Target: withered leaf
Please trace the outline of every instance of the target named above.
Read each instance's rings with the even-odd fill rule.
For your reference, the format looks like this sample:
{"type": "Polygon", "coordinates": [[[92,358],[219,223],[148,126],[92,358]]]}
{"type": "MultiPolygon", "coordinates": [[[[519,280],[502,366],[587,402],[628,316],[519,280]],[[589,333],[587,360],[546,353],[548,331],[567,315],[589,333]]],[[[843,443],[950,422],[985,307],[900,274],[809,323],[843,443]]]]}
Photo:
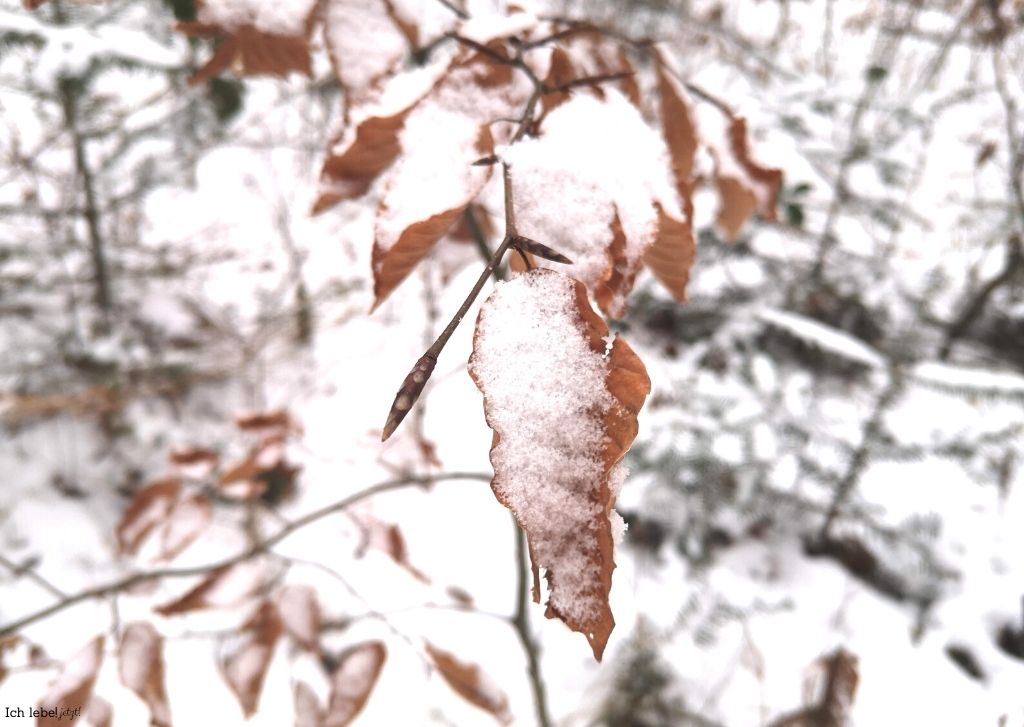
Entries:
{"type": "Polygon", "coordinates": [[[656,57],[656,66],[660,99],[660,118],[663,131],[670,155],[675,179],[681,198],[685,201],[689,200],[693,183],[694,160],[698,146],[698,137],[694,113],[689,104],[685,93],[671,76],[663,58],[659,53],[656,57]]]}
{"type": "Polygon", "coordinates": [[[258,560],[251,560],[229,566],[225,566],[212,571],[195,586],[180,597],[154,610],[161,615],[168,616],[199,609],[226,607],[236,605],[252,595],[259,589],[263,581],[263,564],[258,560]]]}
{"type": "Polygon", "coordinates": [[[720,149],[719,154],[729,154],[732,160],[725,166],[720,158],[716,165],[716,182],[720,198],[720,206],[717,221],[728,239],[734,239],[742,227],[755,211],[771,221],[777,218],[776,208],[777,196],[782,184],[783,175],[780,169],[761,166],[752,160],[749,155],[746,121],[742,117],[732,116],[728,130],[728,145],[726,149],[720,149]]]}
{"type": "Polygon", "coordinates": [[[325,727],[325,713],[316,694],[310,686],[304,681],[296,681],[294,689],[295,727],[325,727]]]}
{"type": "Polygon", "coordinates": [[[245,717],[250,717],[256,710],[262,689],[264,678],[274,653],[274,649],[283,629],[279,615],[274,605],[264,601],[241,627],[241,641],[221,662],[221,671],[231,690],[238,700],[245,717]]]}
{"type": "Polygon", "coordinates": [[[170,727],[171,722],[169,706],[165,688],[163,656],[163,638],[152,625],[146,622],[134,622],[124,628],[119,648],[119,671],[121,682],[145,702],[150,711],[151,719],[150,724],[154,727],[170,727]]]}
{"type": "Polygon", "coordinates": [[[60,673],[40,702],[39,709],[48,711],[55,710],[58,716],[39,716],[36,727],[61,727],[66,724],[70,713],[81,708],[88,703],[103,657],[104,636],[100,635],[94,638],[76,654],[64,664],[60,673]]]}
{"type": "MultiPolygon", "coordinates": [[[[675,300],[681,303],[686,301],[686,290],[696,253],[696,245],[689,221],[679,220],[667,214],[660,205],[656,205],[658,213],[658,230],[653,243],[645,251],[643,261],[662,285],[670,292],[675,300]]],[[[687,219],[692,219],[692,205],[688,205],[687,219]]]]}
{"type": "Polygon", "coordinates": [[[549,594],[547,617],[557,617],[587,638],[598,661],[615,624],[608,603],[613,568],[613,527],[621,529],[621,520],[612,508],[623,473],[617,466],[637,433],[637,415],[651,386],[643,364],[620,336],[606,352],[609,331],[605,323],[590,307],[583,284],[563,274],[539,268],[497,285],[479,313],[469,369],[483,395],[487,421],[495,434],[490,456],[495,474],[491,486],[498,500],[513,512],[527,536],[536,580],[542,567],[546,572],[549,594]]]}
{"type": "Polygon", "coordinates": [[[208,496],[200,492],[193,492],[177,502],[166,519],[161,536],[161,547],[160,558],[168,560],[174,559],[202,534],[212,519],[212,504],[208,496]]]}
{"type": "Polygon", "coordinates": [[[83,727],[111,727],[112,721],[112,705],[106,700],[96,695],[92,695],[86,705],[84,712],[84,722],[83,727]]]}
{"type": "Polygon", "coordinates": [[[462,697],[474,705],[488,712],[504,725],[512,721],[512,717],[509,711],[508,699],[504,692],[474,664],[467,664],[449,653],[426,643],[426,649],[432,661],[445,681],[462,697]]]}
{"type": "Polygon", "coordinates": [[[124,514],[116,527],[115,533],[119,549],[123,554],[134,554],[142,542],[155,526],[164,520],[170,512],[173,504],[178,498],[181,486],[177,479],[164,479],[152,483],[144,487],[136,493],[124,514]]]}
{"type": "Polygon", "coordinates": [[[319,603],[314,589],[308,586],[298,585],[289,585],[280,590],[276,598],[277,606],[285,632],[303,648],[314,653],[319,652],[319,642],[321,615],[319,603]]]}
{"type": "Polygon", "coordinates": [[[373,641],[358,644],[347,649],[339,658],[339,664],[331,676],[331,689],[326,716],[324,723],[325,727],[345,727],[355,719],[365,706],[380,675],[386,658],[386,648],[383,642],[373,641]]]}

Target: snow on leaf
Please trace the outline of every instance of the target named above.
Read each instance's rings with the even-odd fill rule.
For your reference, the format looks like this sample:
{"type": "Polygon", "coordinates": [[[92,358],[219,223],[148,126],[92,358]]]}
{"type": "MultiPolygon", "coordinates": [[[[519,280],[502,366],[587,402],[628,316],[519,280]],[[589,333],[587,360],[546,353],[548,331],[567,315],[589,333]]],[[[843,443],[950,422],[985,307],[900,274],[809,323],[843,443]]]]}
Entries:
{"type": "Polygon", "coordinates": [[[549,594],[546,616],[560,618],[572,629],[586,635],[599,661],[614,623],[608,602],[612,574],[614,501],[623,473],[617,466],[637,433],[637,415],[651,386],[643,364],[624,340],[617,337],[606,356],[607,325],[591,310],[583,284],[556,271],[538,269],[498,284],[479,313],[469,370],[484,396],[486,420],[496,434],[490,455],[495,474],[491,486],[498,500],[513,512],[528,538],[535,577],[534,600],[540,601],[536,582],[541,568],[546,570],[549,594]]]}
{"type": "Polygon", "coordinates": [[[432,661],[445,681],[463,698],[494,716],[500,723],[507,724],[512,721],[507,696],[477,665],[464,663],[453,655],[426,643],[426,649],[432,661]]]}
{"type": "Polygon", "coordinates": [[[231,690],[238,700],[246,718],[250,717],[256,710],[259,700],[265,675],[273,655],[274,648],[283,630],[282,623],[276,608],[269,602],[263,602],[241,627],[241,639],[222,660],[220,665],[221,671],[231,690]]]}
{"type": "Polygon", "coordinates": [[[782,170],[775,168],[763,167],[752,160],[749,155],[746,122],[742,117],[732,116],[728,127],[726,144],[714,150],[716,183],[720,198],[720,204],[717,221],[728,239],[734,239],[742,227],[755,211],[770,220],[776,219],[776,199],[782,183],[782,170]]]}
{"type": "Polygon", "coordinates": [[[190,36],[213,36],[221,39],[212,57],[189,79],[189,84],[201,84],[233,66],[243,75],[274,75],[283,76],[294,70],[311,76],[311,65],[308,37],[311,30],[316,0],[301,0],[297,2],[269,3],[258,0],[197,0],[197,20],[178,23],[176,29],[190,36]]]}
{"type": "Polygon", "coordinates": [[[378,209],[372,261],[374,276],[375,309],[397,287],[461,215],[483,187],[490,175],[491,168],[471,166],[474,160],[493,151],[493,141],[488,127],[462,114],[434,105],[420,107],[408,120],[402,134],[402,146],[406,153],[398,165],[378,209]]]}
{"type": "Polygon", "coordinates": [[[316,694],[310,686],[304,681],[296,681],[294,689],[295,727],[325,727],[325,713],[316,694]]]}
{"type": "Polygon", "coordinates": [[[393,9],[386,0],[327,0],[323,3],[324,39],[331,62],[349,102],[360,100],[371,86],[388,73],[409,50],[409,40],[395,19],[393,9]]]}
{"type": "Polygon", "coordinates": [[[89,700],[103,657],[104,636],[100,635],[94,638],[76,654],[64,664],[60,673],[38,705],[41,710],[56,710],[57,716],[39,716],[36,727],[57,727],[63,725],[71,712],[82,708],[89,700]]]}
{"type": "Polygon", "coordinates": [[[659,133],[647,126],[637,109],[616,91],[608,89],[603,100],[580,94],[553,110],[544,120],[541,137],[514,144],[502,154],[512,170],[517,229],[521,234],[550,246],[574,261],[566,272],[581,280],[593,292],[603,310],[615,316],[622,314],[627,296],[642,263],[643,252],[657,239],[659,221],[658,204],[674,217],[682,217],[676,188],[670,174],[668,151],[659,133]]]}
{"type": "Polygon", "coordinates": [[[211,572],[185,594],[169,603],[155,609],[157,613],[166,616],[178,614],[197,609],[228,607],[238,604],[256,592],[263,583],[263,564],[258,560],[252,560],[219,568],[211,572]]]}
{"type": "Polygon", "coordinates": [[[315,653],[319,651],[319,642],[321,614],[315,590],[309,586],[291,585],[285,587],[277,594],[276,603],[285,630],[302,648],[315,653]]]}
{"type": "Polygon", "coordinates": [[[339,658],[339,664],[330,677],[331,688],[328,706],[324,723],[325,727],[344,727],[350,724],[363,709],[381,673],[386,657],[386,647],[382,642],[374,641],[357,644],[347,649],[339,658]]]}
{"type": "Polygon", "coordinates": [[[161,535],[161,545],[160,558],[168,560],[172,560],[188,547],[208,526],[212,518],[212,505],[210,499],[203,493],[195,492],[181,499],[174,507],[166,519],[161,535]]]}
{"type": "Polygon", "coordinates": [[[344,200],[358,198],[366,192],[380,173],[392,164],[401,151],[399,136],[408,114],[432,88],[447,69],[446,65],[436,65],[417,72],[410,72],[390,79],[374,103],[360,106],[342,130],[331,142],[328,155],[322,168],[320,182],[321,191],[312,212],[317,214],[344,200]]]}
{"type": "Polygon", "coordinates": [[[142,542],[155,526],[166,518],[178,497],[181,485],[177,479],[166,479],[151,483],[136,493],[117,526],[115,532],[119,550],[124,554],[134,554],[142,542]]]}
{"type": "Polygon", "coordinates": [[[150,623],[142,622],[134,622],[124,628],[119,649],[119,671],[121,682],[143,700],[149,708],[153,727],[169,727],[171,723],[169,706],[165,689],[163,655],[163,638],[150,623]]]}

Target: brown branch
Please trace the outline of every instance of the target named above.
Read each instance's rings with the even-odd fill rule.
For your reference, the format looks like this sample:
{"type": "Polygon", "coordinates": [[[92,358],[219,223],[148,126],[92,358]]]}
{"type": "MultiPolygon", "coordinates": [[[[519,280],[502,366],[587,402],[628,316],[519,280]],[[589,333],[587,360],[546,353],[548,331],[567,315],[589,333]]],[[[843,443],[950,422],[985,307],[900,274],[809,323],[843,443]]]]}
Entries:
{"type": "Polygon", "coordinates": [[[533,695],[538,727],[551,727],[552,723],[548,710],[545,683],[541,674],[539,648],[530,631],[528,614],[529,596],[528,584],[531,578],[531,571],[527,556],[526,537],[513,514],[512,519],[515,536],[517,576],[516,601],[514,614],[511,621],[526,656],[530,686],[533,695]]]}
{"type": "Polygon", "coordinates": [[[134,573],[107,584],[93,587],[65,597],[51,605],[0,627],[0,637],[14,633],[27,626],[47,618],[81,602],[121,593],[141,584],[163,579],[201,576],[220,569],[228,568],[265,553],[295,532],[327,516],[342,511],[363,500],[381,493],[414,485],[422,485],[447,480],[460,480],[491,481],[491,475],[482,473],[457,472],[444,474],[417,476],[407,476],[378,483],[291,521],[266,538],[258,541],[239,553],[216,562],[191,567],[158,569],[134,573]]]}

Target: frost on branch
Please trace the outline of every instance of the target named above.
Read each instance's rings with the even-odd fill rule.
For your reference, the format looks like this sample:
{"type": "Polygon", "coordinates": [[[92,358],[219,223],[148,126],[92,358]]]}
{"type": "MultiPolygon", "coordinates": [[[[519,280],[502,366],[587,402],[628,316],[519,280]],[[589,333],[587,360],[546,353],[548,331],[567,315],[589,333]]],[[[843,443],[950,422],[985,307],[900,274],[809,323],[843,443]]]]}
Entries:
{"type": "Polygon", "coordinates": [[[497,499],[512,510],[528,538],[534,573],[534,601],[539,601],[539,570],[545,569],[549,593],[546,616],[559,618],[571,628],[586,635],[599,661],[614,623],[608,602],[613,567],[613,540],[623,523],[612,507],[625,471],[617,465],[637,434],[637,415],[651,386],[642,362],[621,337],[606,352],[609,329],[590,307],[583,284],[556,271],[538,269],[497,285],[478,317],[469,371],[484,395],[486,418],[495,435],[490,455],[495,474],[491,484],[497,499]]]}

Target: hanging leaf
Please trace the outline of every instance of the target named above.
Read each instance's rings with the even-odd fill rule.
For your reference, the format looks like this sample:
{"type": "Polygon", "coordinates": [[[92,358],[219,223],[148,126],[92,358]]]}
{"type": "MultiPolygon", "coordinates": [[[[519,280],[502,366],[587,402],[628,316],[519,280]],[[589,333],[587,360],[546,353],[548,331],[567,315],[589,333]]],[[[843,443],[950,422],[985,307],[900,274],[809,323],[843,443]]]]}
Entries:
{"type": "Polygon", "coordinates": [[[229,68],[233,68],[243,75],[269,75],[284,76],[293,71],[311,75],[311,64],[308,38],[312,28],[315,0],[302,0],[289,4],[287,14],[274,4],[264,6],[258,3],[241,4],[236,0],[196,0],[197,21],[178,22],[175,29],[191,37],[212,37],[220,39],[213,56],[188,80],[190,84],[197,85],[213,78],[229,68]]]}
{"type": "Polygon", "coordinates": [[[325,727],[325,713],[315,692],[306,682],[297,681],[294,686],[295,727],[325,727]]]}
{"type": "Polygon", "coordinates": [[[659,95],[661,100],[660,117],[662,128],[671,158],[673,173],[680,196],[684,200],[689,201],[694,180],[694,164],[698,143],[698,137],[695,119],[696,115],[686,93],[672,76],[661,53],[655,55],[659,95]]]}
{"type": "Polygon", "coordinates": [[[60,673],[40,702],[39,707],[42,713],[37,719],[37,727],[60,727],[69,723],[72,714],[80,715],[83,707],[88,703],[103,657],[104,636],[100,635],[96,637],[63,665],[60,673]]]}
{"type": "Polygon", "coordinates": [[[339,664],[331,676],[331,689],[328,706],[324,723],[326,727],[344,727],[352,722],[365,706],[382,670],[386,657],[386,647],[382,642],[374,641],[357,644],[348,649],[339,657],[339,664]]]}
{"type": "MultiPolygon", "coordinates": [[[[695,260],[696,252],[696,245],[690,223],[673,217],[665,213],[660,205],[656,205],[658,216],[658,231],[653,243],[645,251],[643,261],[657,279],[672,295],[677,302],[682,303],[687,299],[686,293],[690,272],[695,260]]],[[[692,219],[692,205],[688,205],[687,220],[692,219]]]]}
{"type": "Polygon", "coordinates": [[[119,648],[119,671],[121,682],[143,700],[149,709],[151,717],[150,724],[154,727],[171,727],[170,710],[165,689],[163,654],[163,638],[150,623],[142,622],[134,622],[124,628],[119,648]]]}
{"type": "Polygon", "coordinates": [[[199,492],[193,492],[177,502],[166,519],[161,536],[160,559],[173,560],[203,533],[212,520],[212,505],[209,497],[199,492]]]}
{"type": "Polygon", "coordinates": [[[840,647],[830,654],[818,660],[816,673],[812,675],[812,683],[806,684],[808,693],[816,695],[812,703],[799,711],[784,716],[772,722],[770,727],[846,727],[849,723],[849,713],[859,682],[858,661],[856,656],[840,647]]]}
{"type": "Polygon", "coordinates": [[[484,398],[486,418],[495,435],[490,457],[495,473],[491,486],[498,500],[513,512],[528,538],[535,577],[534,600],[539,601],[539,570],[545,569],[549,593],[547,617],[556,617],[587,637],[599,661],[614,624],[608,601],[613,567],[613,534],[622,531],[622,522],[612,507],[623,472],[616,466],[637,433],[637,415],[651,386],[643,364],[624,340],[618,337],[606,352],[608,328],[590,307],[584,285],[563,274],[539,268],[498,285],[479,313],[469,369],[484,398]]]}
{"type": "Polygon", "coordinates": [[[315,653],[319,652],[321,613],[315,590],[308,586],[290,585],[281,589],[276,598],[277,607],[285,630],[303,649],[315,653]]]}
{"type": "Polygon", "coordinates": [[[117,526],[115,532],[120,552],[124,554],[134,554],[145,538],[157,524],[165,520],[178,497],[181,487],[180,482],[176,479],[166,479],[154,482],[144,487],[136,493],[117,526]]]}
{"type": "Polygon", "coordinates": [[[167,616],[205,608],[221,608],[237,605],[258,591],[263,582],[263,563],[258,560],[250,560],[216,569],[203,578],[199,583],[183,595],[171,602],[154,610],[158,613],[167,616]]]}
{"type": "Polygon", "coordinates": [[[184,448],[172,450],[169,455],[169,462],[182,477],[200,479],[207,477],[217,466],[219,459],[218,453],[210,449],[199,447],[184,448]]]}
{"type": "Polygon", "coordinates": [[[81,727],[111,727],[112,721],[112,705],[106,700],[96,695],[92,695],[87,703],[84,714],[84,721],[81,727]]]}
{"type": "Polygon", "coordinates": [[[426,649],[432,661],[445,681],[462,697],[474,705],[488,712],[504,725],[512,721],[507,698],[503,691],[474,664],[466,664],[454,656],[427,643],[426,649]]]}
{"type": "Polygon", "coordinates": [[[777,218],[776,205],[778,193],[782,184],[782,173],[781,169],[764,167],[751,160],[749,155],[746,122],[742,117],[732,116],[728,128],[728,142],[726,146],[715,150],[716,162],[715,174],[720,200],[717,222],[728,239],[734,239],[742,227],[755,211],[771,221],[777,218]]]}
{"type": "Polygon", "coordinates": [[[238,700],[245,717],[249,718],[256,711],[266,673],[273,655],[274,649],[283,629],[277,609],[268,601],[262,603],[241,627],[240,641],[221,661],[221,671],[231,690],[238,700]]]}

